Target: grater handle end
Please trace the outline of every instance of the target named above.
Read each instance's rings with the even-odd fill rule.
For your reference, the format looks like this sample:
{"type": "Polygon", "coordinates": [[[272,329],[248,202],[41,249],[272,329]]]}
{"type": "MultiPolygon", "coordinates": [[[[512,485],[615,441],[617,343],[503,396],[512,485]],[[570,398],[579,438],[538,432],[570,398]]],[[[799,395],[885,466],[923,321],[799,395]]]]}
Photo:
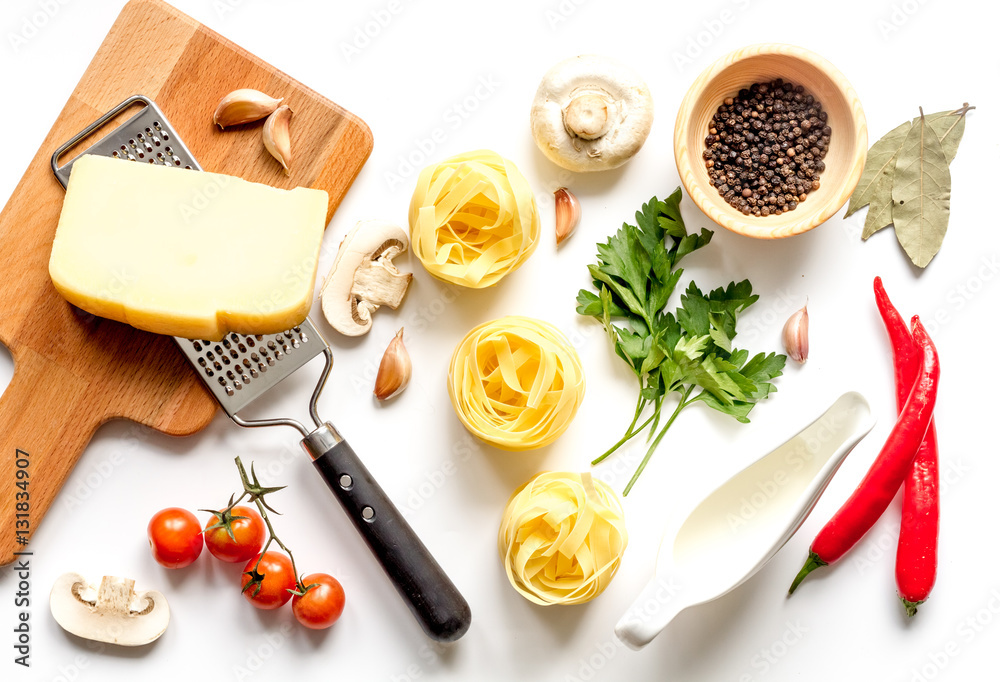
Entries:
{"type": "Polygon", "coordinates": [[[428,636],[436,641],[449,642],[461,638],[471,625],[471,611],[467,602],[392,502],[371,475],[350,446],[330,424],[326,423],[303,440],[303,446],[313,459],[313,463],[337,498],[428,636]]]}

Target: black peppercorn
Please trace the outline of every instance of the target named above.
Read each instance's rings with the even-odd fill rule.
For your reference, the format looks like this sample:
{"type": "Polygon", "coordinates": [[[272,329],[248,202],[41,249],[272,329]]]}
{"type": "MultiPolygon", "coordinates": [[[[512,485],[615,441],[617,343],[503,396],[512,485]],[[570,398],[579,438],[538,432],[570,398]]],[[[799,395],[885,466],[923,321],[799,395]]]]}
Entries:
{"type": "Polygon", "coordinates": [[[822,160],[829,147],[831,128],[826,123],[828,117],[819,103],[800,86],[776,79],[770,82],[756,83],[740,90],[736,96],[725,98],[709,123],[703,156],[711,182],[728,203],[745,215],[766,217],[793,210],[813,191],[819,188],[819,174],[826,168],[822,160]]]}

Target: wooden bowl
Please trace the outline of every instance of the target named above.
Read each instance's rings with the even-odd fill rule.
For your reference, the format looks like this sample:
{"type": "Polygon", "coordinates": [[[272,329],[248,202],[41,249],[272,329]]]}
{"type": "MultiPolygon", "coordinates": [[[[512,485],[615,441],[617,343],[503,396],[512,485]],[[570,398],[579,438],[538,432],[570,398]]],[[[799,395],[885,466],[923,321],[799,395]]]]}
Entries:
{"type": "Polygon", "coordinates": [[[674,152],[680,178],[692,199],[714,222],[736,233],[763,239],[783,238],[810,230],[834,215],[850,197],[861,175],[868,147],[865,116],[856,93],[843,74],[822,57],[796,46],[781,44],[758,44],[737,50],[721,58],[705,70],[690,87],[680,106],[674,131],[674,152]],[[702,155],[711,119],[725,98],[735,96],[740,89],[776,78],[802,86],[819,101],[828,116],[828,124],[832,130],[829,149],[823,160],[826,166],[820,177],[820,188],[808,194],[795,210],[765,217],[747,216],[728,204],[711,183],[702,155]]]}

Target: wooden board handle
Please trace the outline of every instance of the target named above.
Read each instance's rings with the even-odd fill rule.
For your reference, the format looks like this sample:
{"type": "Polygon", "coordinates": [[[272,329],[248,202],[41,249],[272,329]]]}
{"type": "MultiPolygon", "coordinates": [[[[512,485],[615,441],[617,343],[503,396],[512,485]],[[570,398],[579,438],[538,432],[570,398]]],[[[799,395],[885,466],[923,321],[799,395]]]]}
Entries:
{"type": "Polygon", "coordinates": [[[76,410],[77,402],[87,394],[87,382],[33,351],[23,349],[15,359],[15,372],[7,389],[0,397],[0,565],[12,563],[16,552],[28,550],[27,541],[48,508],[101,421],[94,414],[76,410]]]}

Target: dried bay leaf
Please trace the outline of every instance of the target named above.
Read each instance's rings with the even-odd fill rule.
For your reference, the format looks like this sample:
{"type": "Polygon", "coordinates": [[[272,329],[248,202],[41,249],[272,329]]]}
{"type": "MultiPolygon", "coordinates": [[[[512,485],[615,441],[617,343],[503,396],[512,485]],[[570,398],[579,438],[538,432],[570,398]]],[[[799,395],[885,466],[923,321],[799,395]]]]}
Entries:
{"type": "Polygon", "coordinates": [[[902,146],[906,137],[912,126],[911,122],[907,121],[892,130],[877,141],[870,149],[868,153],[863,173],[851,197],[845,217],[849,216],[864,206],[869,204],[876,190],[876,186],[885,172],[891,174],[896,162],[898,152],[902,146]]]}
{"type": "Polygon", "coordinates": [[[924,268],[939,250],[948,226],[951,180],[946,153],[937,134],[927,122],[921,108],[921,116],[918,123],[912,125],[898,153],[892,188],[892,216],[897,238],[913,263],[919,267],[924,268]]]}
{"type": "Polygon", "coordinates": [[[893,223],[893,201],[892,192],[895,166],[885,171],[880,175],[873,192],[865,222],[862,238],[866,240],[874,233],[893,223]]]}
{"type": "MultiPolygon", "coordinates": [[[[965,115],[971,110],[975,108],[964,103],[962,108],[953,111],[939,112],[925,117],[925,121],[934,131],[941,142],[948,164],[952,162],[957,154],[958,148],[964,133],[966,119],[965,115]]],[[[911,122],[915,125],[919,119],[918,117],[911,122]]]]}
{"type": "MultiPolygon", "coordinates": [[[[911,127],[920,121],[919,115],[909,122],[905,122],[882,137],[872,146],[867,156],[864,171],[851,197],[845,218],[866,205],[874,204],[880,184],[886,187],[881,175],[893,173],[898,151],[911,127]]],[[[976,107],[965,104],[961,108],[951,111],[943,111],[924,116],[924,121],[935,133],[941,142],[949,165],[954,159],[965,130],[965,114],[976,107]]],[[[871,223],[871,219],[866,219],[866,234],[865,239],[879,229],[891,223],[890,221],[868,232],[868,227],[871,223]]],[[[885,201],[879,201],[879,206],[885,205],[885,201]]]]}

